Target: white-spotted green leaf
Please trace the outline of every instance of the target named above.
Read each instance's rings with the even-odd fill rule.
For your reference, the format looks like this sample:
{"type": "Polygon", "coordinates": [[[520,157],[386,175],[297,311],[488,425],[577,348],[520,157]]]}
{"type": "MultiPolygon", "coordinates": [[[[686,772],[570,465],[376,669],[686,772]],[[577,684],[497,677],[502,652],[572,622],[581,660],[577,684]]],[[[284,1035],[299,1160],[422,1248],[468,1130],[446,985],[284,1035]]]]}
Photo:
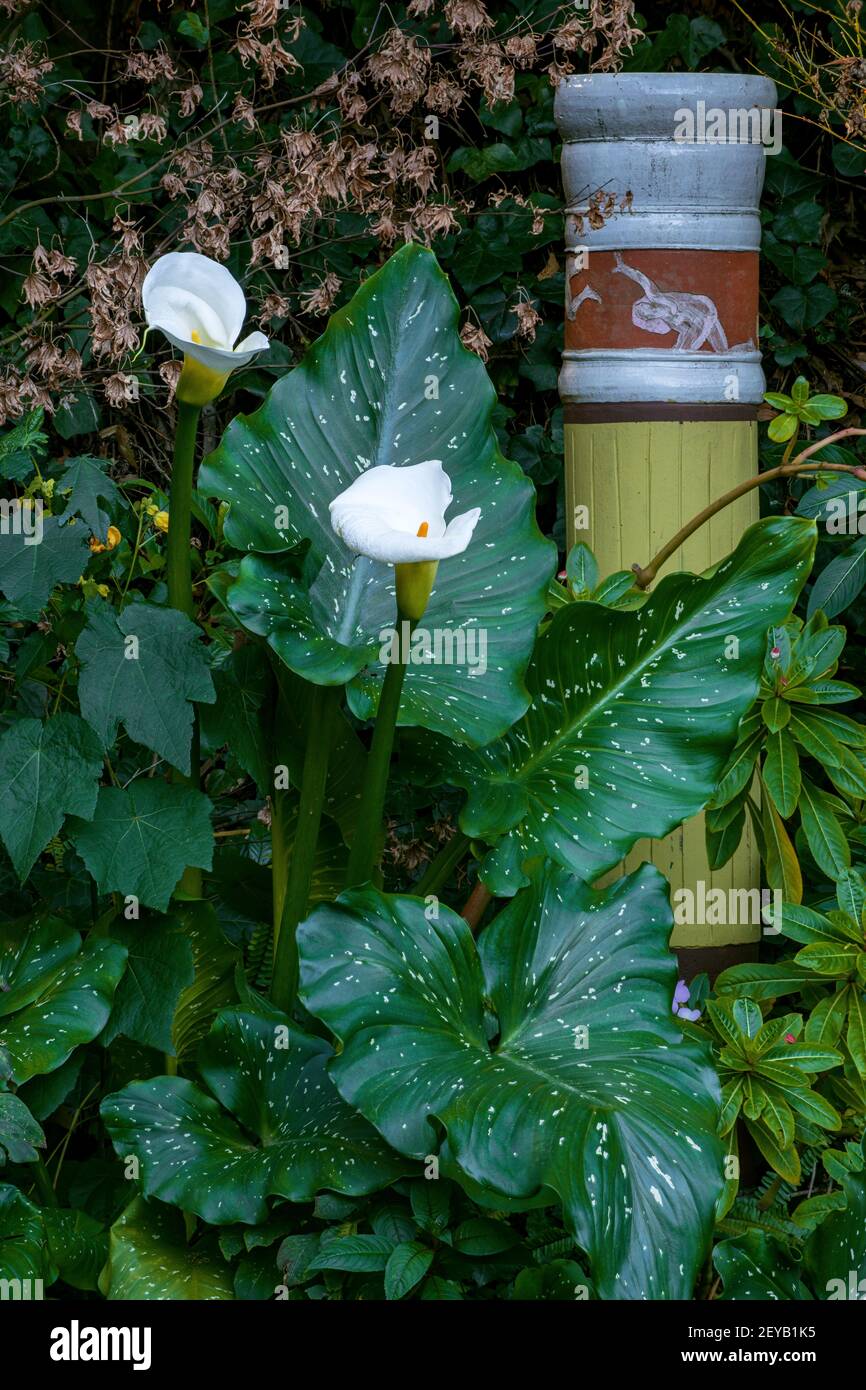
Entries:
{"type": "Polygon", "coordinates": [[[188,1240],[183,1214],[157,1202],[147,1202],[137,1196],[113,1224],[110,1233],[108,1261],[100,1276],[99,1289],[108,1301],[207,1300],[230,1300],[235,1297],[230,1266],[222,1259],[216,1239],[211,1233],[201,1234],[193,1241],[188,1240]]]}
{"type": "Polygon", "coordinates": [[[125,968],[126,950],[120,943],[90,937],[82,948],[80,934],[55,920],[47,919],[37,923],[15,922],[0,926],[0,1051],[8,1054],[13,1079],[18,1085],[34,1076],[52,1072],[65,1062],[75,1047],[97,1038],[109,1016],[113,995],[125,968]]]}
{"type": "Polygon", "coordinates": [[[51,1262],[40,1208],[33,1203],[15,1185],[0,1183],[0,1280],[21,1281],[26,1287],[29,1280],[28,1292],[21,1291],[21,1296],[36,1299],[41,1296],[36,1281],[42,1281],[45,1287],[54,1282],[57,1272],[51,1262]]]}
{"type": "Polygon", "coordinates": [[[311,1201],[318,1191],[330,1189],[354,1196],[364,1195],[391,1183],[412,1169],[383,1143],[372,1127],[343,1102],[325,1070],[333,1049],[322,1039],[303,1034],[276,1012],[261,1015],[238,1009],[223,1009],[198,1053],[198,1069],[208,1091],[183,1078],[165,1076],[133,1083],[102,1101],[101,1114],[119,1155],[136,1154],[140,1160],[144,1193],[195,1213],[212,1224],[259,1223],[267,1217],[267,1198],[275,1194],[296,1202],[311,1201]]]}
{"type": "MultiPolygon", "coordinates": [[[[561,609],[539,640],[527,678],[532,698],[530,710],[502,739],[478,751],[427,744],[426,756],[439,764],[431,775],[464,787],[469,792],[460,827],[471,837],[495,842],[503,834],[516,845],[516,862],[544,855],[590,880],[615,865],[641,836],[662,836],[707,804],[731,751],[740,719],[756,697],[768,626],[786,618],[809,572],[815,540],[813,524],[793,519],[769,519],[749,528],[736,550],[709,578],[677,574],[664,579],[639,611],[618,612],[584,601],[561,609]]],[[[506,888],[500,845],[496,891],[506,888]]],[[[512,892],[522,875],[511,873],[512,892]]]]}
{"type": "Polygon", "coordinates": [[[399,722],[431,728],[465,743],[482,744],[503,732],[527,707],[523,678],[555,561],[553,546],[541,536],[534,519],[534,491],[521,469],[501,456],[491,421],[496,396],[482,363],[459,341],[457,301],[430,251],[408,244],[365,282],[296,369],[279,379],[256,414],[237,417],[199,473],[199,488],[230,503],[224,535],[238,550],[250,551],[226,600],[247,628],[264,636],[290,669],[321,685],[349,681],[349,703],[360,719],[373,715],[385,669],[379,659],[383,631],[396,623],[393,567],[353,555],[331,530],[328,504],[366,469],[382,464],[401,466],[439,458],[452,483],[451,517],[478,506],[482,515],[466,552],[441,562],[422,627],[432,634],[456,634],[447,659],[408,667],[399,722]],[[303,564],[289,551],[309,545],[303,564]]]}
{"type": "Polygon", "coordinates": [[[449,1173],[507,1199],[528,1200],[543,1192],[562,1201],[568,1224],[589,1257],[600,1298],[688,1298],[707,1244],[722,1177],[721,1150],[716,1134],[720,1090],[703,1045],[684,1038],[670,1013],[677,966],[666,945],[672,922],[664,879],[648,866],[601,894],[552,865],[483,932],[477,946],[465,921],[445,907],[430,921],[421,899],[382,894],[371,888],[347,892],[333,905],[319,905],[299,930],[303,998],[308,1008],[328,1025],[341,1045],[329,1068],[344,1098],[372,1121],[392,1146],[418,1160],[429,1154],[441,1125],[449,1173]]]}

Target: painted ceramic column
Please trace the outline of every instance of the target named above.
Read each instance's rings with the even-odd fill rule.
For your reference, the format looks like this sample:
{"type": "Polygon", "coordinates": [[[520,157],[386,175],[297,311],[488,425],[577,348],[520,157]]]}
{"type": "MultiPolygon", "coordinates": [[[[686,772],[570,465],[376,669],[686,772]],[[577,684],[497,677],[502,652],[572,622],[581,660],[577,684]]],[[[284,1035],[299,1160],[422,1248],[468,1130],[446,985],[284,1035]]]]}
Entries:
{"type": "MultiPolygon", "coordinates": [[[[570,543],[581,539],[595,551],[602,574],[646,563],[678,528],[711,500],[757,472],[757,411],[765,386],[757,340],[759,223],[758,209],[766,155],[775,135],[775,86],[765,78],[679,73],[574,76],[560,84],[554,110],[563,142],[562,168],[566,200],[566,327],[560,390],[565,412],[566,498],[570,543]]],[[[705,854],[703,816],[661,841],[643,842],[631,853],[627,868],[650,857],[676,889],[759,887],[760,864],[749,824],[739,850],[723,869],[711,872],[705,854]]],[[[676,927],[673,940],[689,973],[754,954],[760,922],[694,923],[676,927]]],[[[726,555],[758,513],[758,494],[753,491],[696,533],[665,567],[700,572],[726,555]]]]}

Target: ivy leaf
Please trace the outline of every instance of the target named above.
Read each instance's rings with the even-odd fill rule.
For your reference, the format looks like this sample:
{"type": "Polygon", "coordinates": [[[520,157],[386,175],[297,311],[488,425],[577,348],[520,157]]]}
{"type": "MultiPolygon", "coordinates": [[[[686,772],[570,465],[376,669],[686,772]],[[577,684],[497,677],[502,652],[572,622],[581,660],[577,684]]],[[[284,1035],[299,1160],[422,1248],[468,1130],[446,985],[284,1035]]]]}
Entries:
{"type": "Polygon", "coordinates": [[[86,819],[93,815],[103,763],[102,748],[92,728],[75,714],[61,713],[43,722],[30,718],[21,719],[10,726],[0,739],[0,835],[20,879],[24,881],[45,845],[57,834],[67,814],[71,813],[86,819]]]}
{"type": "Polygon", "coordinates": [[[37,543],[27,544],[36,537],[26,536],[4,529],[0,533],[0,590],[23,618],[34,619],[38,617],[53,589],[60,583],[76,582],[83,572],[90,557],[87,529],[83,526],[71,523],[64,524],[55,516],[43,516],[42,521],[42,536],[37,543]]]}
{"type": "Polygon", "coordinates": [[[125,966],[126,951],[119,943],[90,937],[82,948],[80,934],[51,918],[35,923],[10,923],[0,926],[0,1049],[8,1053],[13,1079],[19,1085],[33,1076],[49,1073],[61,1066],[76,1047],[97,1038],[109,1017],[112,998],[125,966]]]}
{"type": "Polygon", "coordinates": [[[499,894],[520,886],[520,864],[542,854],[590,880],[609,869],[643,836],[662,837],[709,801],[736,739],[739,721],[756,697],[768,626],[785,620],[809,572],[816,537],[811,523],[772,519],[750,526],[734,553],[707,578],[678,574],[665,578],[638,611],[613,611],[585,601],[562,608],[540,637],[527,678],[533,701],[527,713],[501,740],[477,752],[426,739],[421,756],[434,763],[434,780],[454,782],[469,792],[459,823],[469,837],[500,843],[481,871],[486,880],[495,871],[499,894]]]}
{"type": "Polygon", "coordinates": [[[212,1225],[239,1221],[255,1225],[267,1217],[267,1196],[276,1194],[294,1202],[310,1202],[318,1191],[329,1189],[353,1196],[367,1195],[412,1170],[403,1160],[389,1151],[366,1121],[344,1104],[324,1069],[333,1051],[324,1040],[301,1033],[276,1011],[265,1016],[231,1008],[221,1012],[198,1054],[198,1070],[210,1093],[177,1076],[133,1083],[105,1099],[100,1110],[118,1154],[139,1156],[145,1194],[194,1212],[212,1225]],[[257,1135],[258,1145],[247,1134],[257,1135]]]}
{"type": "Polygon", "coordinates": [[[99,505],[101,500],[108,508],[114,505],[119,495],[116,484],[105,474],[108,460],[86,455],[69,460],[66,468],[56,484],[56,491],[69,494],[61,518],[64,522],[76,514],[82,517],[93,536],[104,544],[111,514],[99,505]]]}
{"type": "Polygon", "coordinates": [[[69,822],[74,843],[92,877],[96,880],[100,893],[116,892],[135,896],[141,904],[163,912],[186,865],[210,869],[212,861],[213,835],[210,819],[211,801],[195,788],[141,777],[127,788],[101,787],[92,821],[69,822]]]}
{"type": "Polygon", "coordinates": [[[183,1215],[157,1202],[146,1202],[137,1196],[113,1224],[110,1232],[108,1261],[99,1278],[99,1288],[105,1298],[111,1301],[197,1300],[229,1300],[235,1298],[231,1270],[220,1254],[217,1240],[210,1233],[190,1244],[183,1215]]]}
{"type": "Polygon", "coordinates": [[[458,334],[458,304],[432,253],[416,245],[406,245],[363,284],[349,304],[334,314],[326,331],[299,366],[276,382],[259,411],[232,421],[219,448],[201,465],[199,488],[230,503],[224,536],[237,550],[263,552],[245,557],[226,601],[248,629],[264,637],[290,669],[319,685],[348,681],[351,712],[363,720],[374,715],[386,666],[378,657],[396,617],[393,567],[352,554],[331,530],[328,504],[367,468],[441,459],[453,486],[451,516],[478,506],[482,513],[468,550],[441,563],[423,624],[426,632],[455,634],[447,660],[412,663],[406,673],[399,721],[435,730],[474,745],[499,735],[527,706],[523,680],[555,560],[554,546],[540,535],[534,519],[534,489],[522,470],[501,455],[491,420],[496,394],[480,360],[464,348],[458,334]],[[485,670],[482,674],[479,644],[483,633],[485,670]],[[301,571],[297,550],[308,546],[301,571]]]}
{"type": "Polygon", "coordinates": [[[649,865],[600,894],[552,865],[474,941],[466,922],[444,906],[428,921],[423,900],[360,889],[316,909],[298,931],[305,1006],[331,1029],[341,1045],[329,1068],[340,1091],[398,1151],[419,1160],[431,1151],[434,1120],[444,1131],[449,1174],[482,1186],[492,1200],[528,1200],[545,1191],[561,1200],[568,1226],[590,1259],[600,1298],[689,1298],[712,1226],[714,1204],[722,1184],[721,1150],[716,1137],[720,1092],[704,1046],[683,1037],[670,1012],[677,967],[666,946],[672,922],[665,881],[649,865]],[[497,1041],[491,1045],[488,1007],[496,1013],[497,1041]]]}
{"type": "Polygon", "coordinates": [[[83,665],[78,688],[81,712],[108,748],[114,742],[121,720],[129,736],[159,754],[185,774],[190,772],[190,746],[193,723],[192,701],[212,702],[216,696],[197,627],[182,613],[143,602],[134,602],[118,615],[102,604],[92,604],[74,651],[83,665]]]}
{"type": "Polygon", "coordinates": [[[190,986],[194,979],[193,954],[190,942],[175,922],[169,920],[132,923],[112,927],[112,939],[120,941],[127,951],[127,968],[115,995],[112,1012],[103,1034],[103,1041],[106,1046],[119,1035],[173,1056],[172,1030],[175,1008],[182,990],[190,986]]]}

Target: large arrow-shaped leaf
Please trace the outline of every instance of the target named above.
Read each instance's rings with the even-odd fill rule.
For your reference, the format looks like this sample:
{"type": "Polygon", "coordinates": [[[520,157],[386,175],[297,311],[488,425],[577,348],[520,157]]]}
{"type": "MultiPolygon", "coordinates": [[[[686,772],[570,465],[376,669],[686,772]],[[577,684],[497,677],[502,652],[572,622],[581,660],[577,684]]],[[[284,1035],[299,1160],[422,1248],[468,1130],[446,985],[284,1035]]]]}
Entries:
{"type": "Polygon", "coordinates": [[[327,1023],[343,1045],[329,1068],[342,1095],[373,1122],[393,1147],[419,1158],[435,1146],[433,1119],[446,1129],[446,1154],[471,1180],[510,1198],[529,1198],[543,1189],[558,1195],[577,1239],[588,1253],[601,1298],[688,1298],[711,1231],[714,1203],[722,1182],[722,1154],[717,1140],[718,1084],[701,1045],[684,1040],[670,1013],[677,966],[666,945],[672,922],[664,879],[648,866],[600,894],[553,866],[513,901],[475,943],[465,921],[445,907],[430,921],[421,899],[382,895],[372,888],[346,893],[335,905],[319,906],[299,931],[303,995],[307,1007],[327,1023]],[[495,1012],[499,1035],[489,1043],[488,998],[495,1012]]]}
{"type": "Polygon", "coordinates": [[[363,719],[373,714],[385,668],[378,660],[383,631],[396,621],[392,567],[355,557],[330,530],[329,502],[367,468],[440,459],[453,484],[452,515],[480,506],[481,519],[466,553],[442,562],[423,626],[432,633],[446,629],[459,635],[447,651],[452,661],[409,667],[401,708],[401,723],[422,725],[475,745],[501,734],[527,707],[523,680],[555,556],[535,525],[533,488],[519,468],[501,456],[490,420],[496,395],[479,359],[464,349],[457,330],[458,306],[433,254],[409,244],[362,285],[350,304],[338,312],[299,367],[278,381],[254,416],[236,418],[200,472],[200,488],[231,503],[224,532],[239,550],[278,553],[309,543],[305,566],[248,555],[227,601],[249,629],[264,635],[288,666],[317,684],[353,680],[348,697],[354,712],[363,719]]]}
{"type": "Polygon", "coordinates": [[[527,678],[533,701],[525,716],[500,740],[477,752],[435,743],[436,777],[445,777],[470,791],[460,822],[466,834],[492,841],[505,834],[484,873],[497,892],[513,891],[525,878],[520,868],[527,859],[543,854],[589,880],[609,869],[643,836],[662,836],[702,808],[710,797],[734,741],[739,720],[754,699],[764,655],[767,628],[786,618],[809,572],[815,540],[812,522],[773,518],[751,526],[733,554],[708,578],[680,574],[664,579],[639,611],[619,612],[585,601],[561,609],[540,640],[527,678]]]}
{"type": "Polygon", "coordinates": [[[266,1196],[273,1194],[308,1202],[325,1187],[356,1196],[377,1190],[409,1171],[406,1163],[389,1151],[365,1120],[345,1106],[324,1069],[332,1050],[326,1042],[288,1027],[286,1018],[232,1009],[222,1011],[198,1054],[199,1071],[213,1094],[178,1076],[135,1082],[104,1100],[100,1110],[119,1155],[137,1154],[141,1161],[144,1193],[198,1214],[212,1224],[261,1222],[267,1214],[266,1196]]]}

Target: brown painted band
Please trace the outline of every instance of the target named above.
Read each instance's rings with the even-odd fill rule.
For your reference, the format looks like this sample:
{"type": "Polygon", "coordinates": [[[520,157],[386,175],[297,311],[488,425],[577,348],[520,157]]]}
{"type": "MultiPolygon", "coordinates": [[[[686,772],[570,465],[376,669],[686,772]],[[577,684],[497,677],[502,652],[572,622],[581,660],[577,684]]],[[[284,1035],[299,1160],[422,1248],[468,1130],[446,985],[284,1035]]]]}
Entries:
{"type": "Polygon", "coordinates": [[[752,942],[704,947],[672,947],[678,959],[680,975],[688,983],[697,975],[706,971],[712,981],[724,970],[734,965],[756,961],[758,957],[760,942],[752,942]]]}
{"type": "Polygon", "coordinates": [[[757,420],[759,408],[758,404],[682,404],[662,402],[614,402],[610,403],[565,403],[564,408],[564,424],[589,424],[646,421],[677,421],[684,422],[757,420]]]}

